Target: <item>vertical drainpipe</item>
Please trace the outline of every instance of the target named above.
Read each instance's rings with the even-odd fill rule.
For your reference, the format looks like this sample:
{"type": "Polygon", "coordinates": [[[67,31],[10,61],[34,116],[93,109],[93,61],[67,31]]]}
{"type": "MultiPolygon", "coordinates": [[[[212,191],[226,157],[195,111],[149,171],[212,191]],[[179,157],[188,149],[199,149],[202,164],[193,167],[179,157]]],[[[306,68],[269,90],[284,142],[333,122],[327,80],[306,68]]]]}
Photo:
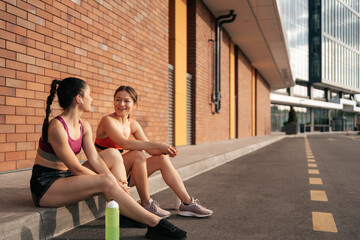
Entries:
{"type": "Polygon", "coordinates": [[[221,35],[222,25],[226,23],[230,23],[234,21],[236,17],[236,14],[234,14],[234,10],[230,10],[230,13],[226,15],[222,15],[216,18],[215,40],[214,61],[214,70],[213,91],[212,100],[215,106],[215,111],[216,113],[220,113],[221,105],[221,35]]]}

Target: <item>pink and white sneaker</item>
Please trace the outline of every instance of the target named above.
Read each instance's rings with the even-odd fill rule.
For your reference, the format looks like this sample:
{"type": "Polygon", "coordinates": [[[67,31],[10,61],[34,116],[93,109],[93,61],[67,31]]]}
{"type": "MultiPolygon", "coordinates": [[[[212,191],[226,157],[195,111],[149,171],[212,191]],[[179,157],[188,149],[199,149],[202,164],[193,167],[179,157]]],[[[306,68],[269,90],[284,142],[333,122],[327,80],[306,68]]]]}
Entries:
{"type": "Polygon", "coordinates": [[[144,208],[150,212],[160,217],[165,218],[169,217],[171,214],[171,213],[159,207],[159,204],[157,202],[150,198],[147,204],[144,208]]]}
{"type": "Polygon", "coordinates": [[[178,212],[178,215],[183,216],[192,217],[196,217],[201,218],[211,216],[213,213],[213,211],[208,209],[201,205],[200,204],[199,200],[192,198],[192,202],[190,204],[186,205],[182,203],[180,204],[178,212]]]}

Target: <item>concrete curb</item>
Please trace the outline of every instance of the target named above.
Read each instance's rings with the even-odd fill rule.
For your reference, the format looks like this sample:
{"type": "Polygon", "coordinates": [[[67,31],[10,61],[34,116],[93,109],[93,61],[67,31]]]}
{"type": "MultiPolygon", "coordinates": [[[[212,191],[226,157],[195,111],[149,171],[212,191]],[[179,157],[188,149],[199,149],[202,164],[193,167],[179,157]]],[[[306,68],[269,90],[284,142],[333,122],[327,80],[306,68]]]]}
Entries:
{"type": "Polygon", "coordinates": [[[72,229],[77,226],[81,225],[100,217],[104,216],[106,200],[101,196],[96,196],[70,206],[57,208],[35,208],[34,212],[15,213],[15,214],[0,220],[0,239],[4,240],[13,239],[19,239],[24,240],[29,239],[48,239],[54,237],[72,229]]]}
{"type": "Polygon", "coordinates": [[[4,240],[11,239],[44,239],[42,232],[39,228],[42,226],[41,221],[41,217],[39,213],[35,212],[26,212],[24,213],[18,213],[6,218],[0,220],[0,239],[4,240]]]}

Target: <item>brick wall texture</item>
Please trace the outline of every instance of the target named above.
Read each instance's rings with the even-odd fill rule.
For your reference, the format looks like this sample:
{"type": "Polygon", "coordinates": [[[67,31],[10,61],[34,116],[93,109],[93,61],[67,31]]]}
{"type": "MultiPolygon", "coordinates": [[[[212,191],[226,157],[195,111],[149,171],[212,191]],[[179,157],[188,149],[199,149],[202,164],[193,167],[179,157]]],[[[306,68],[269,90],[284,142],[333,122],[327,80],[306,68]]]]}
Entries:
{"type": "MultiPolygon", "coordinates": [[[[94,102],[91,112],[83,114],[81,117],[89,121],[94,132],[101,117],[113,111],[113,92],[119,85],[132,85],[137,91],[140,98],[138,107],[133,117],[141,123],[150,140],[168,142],[168,110],[169,14],[169,1],[158,0],[146,1],[131,0],[123,1],[99,0],[0,0],[0,172],[26,168],[30,168],[33,164],[45,114],[45,102],[50,90],[50,84],[53,79],[62,79],[69,76],[79,77],[88,82],[94,102]]],[[[194,135],[195,144],[229,139],[229,73],[230,45],[231,39],[227,32],[223,30],[221,46],[222,50],[221,81],[222,101],[220,114],[213,114],[214,110],[211,100],[213,72],[214,48],[213,42],[208,40],[215,38],[215,17],[201,0],[188,0],[188,72],[193,75],[194,87],[194,135]]],[[[238,49],[237,69],[238,73],[238,137],[251,136],[251,64],[244,54],[238,49]]],[[[264,78],[257,76],[257,134],[261,135],[270,133],[270,89],[264,78]]],[[[52,116],[58,115],[61,110],[56,101],[52,104],[52,116]]],[[[79,158],[85,159],[83,152],[79,158]]]]}
{"type": "Polygon", "coordinates": [[[237,61],[237,69],[238,75],[237,73],[238,90],[237,88],[238,94],[237,100],[238,108],[238,117],[237,121],[238,127],[238,136],[239,138],[251,136],[251,99],[252,95],[251,91],[252,69],[251,65],[249,61],[246,57],[241,51],[241,50],[237,48],[237,59],[234,61],[237,61]]]}
{"type": "MultiPolygon", "coordinates": [[[[90,122],[94,132],[101,117],[113,110],[112,98],[115,89],[121,85],[132,85],[141,97],[135,116],[142,124],[149,138],[155,141],[167,141],[167,134],[157,134],[167,132],[168,98],[167,93],[168,73],[168,1],[157,0],[151,1],[113,1],[91,0],[87,1],[53,0],[42,1],[36,0],[9,0],[0,2],[0,171],[4,171],[31,167],[35,156],[42,123],[45,113],[45,102],[49,93],[51,81],[55,78],[60,79],[70,76],[80,77],[89,83],[94,100],[92,112],[81,116],[90,122]],[[157,120],[160,116],[164,121],[157,120]]],[[[59,107],[54,102],[52,116],[61,113],[59,107]]]]}
{"type": "Polygon", "coordinates": [[[229,78],[230,40],[226,32],[223,32],[221,47],[222,52],[221,59],[222,63],[221,74],[221,81],[222,101],[220,114],[215,114],[215,109],[212,103],[211,98],[213,88],[212,84],[213,80],[214,48],[214,44],[215,34],[215,18],[206,7],[202,1],[191,1],[191,5],[188,1],[188,26],[192,27],[193,34],[189,40],[189,44],[188,53],[189,57],[188,62],[188,69],[189,73],[195,76],[195,85],[196,99],[195,114],[196,118],[195,127],[196,131],[195,142],[197,144],[207,142],[229,139],[229,94],[229,78]]]}

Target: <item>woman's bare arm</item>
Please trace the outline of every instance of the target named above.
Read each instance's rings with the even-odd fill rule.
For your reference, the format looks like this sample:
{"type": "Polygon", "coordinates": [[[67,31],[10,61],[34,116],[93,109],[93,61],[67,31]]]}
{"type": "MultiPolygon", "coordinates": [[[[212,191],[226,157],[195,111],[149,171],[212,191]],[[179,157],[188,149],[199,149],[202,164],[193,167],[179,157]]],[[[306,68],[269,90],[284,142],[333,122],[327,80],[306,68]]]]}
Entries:
{"type": "MultiPolygon", "coordinates": [[[[143,149],[149,154],[154,156],[155,155],[167,154],[171,157],[175,157],[177,155],[178,151],[176,148],[164,143],[156,143],[158,146],[158,148],[152,149],[147,149],[149,150],[143,149]]],[[[149,142],[149,140],[145,134],[140,124],[135,120],[131,120],[133,132],[135,139],[146,142],[149,142]]]]}
{"type": "Polygon", "coordinates": [[[88,161],[91,166],[96,172],[97,173],[110,173],[109,169],[101,158],[97,151],[96,151],[93,140],[91,127],[89,123],[86,121],[82,121],[84,134],[83,137],[83,149],[88,161]]]}
{"type": "MultiPolygon", "coordinates": [[[[128,139],[128,138],[124,136],[124,134],[115,123],[114,119],[110,116],[105,116],[100,122],[98,128],[103,130],[108,137],[115,143],[123,148],[127,150],[145,150],[158,149],[160,144],[136,139],[128,139]]],[[[133,130],[134,130],[134,126],[132,125],[133,130]]]]}

